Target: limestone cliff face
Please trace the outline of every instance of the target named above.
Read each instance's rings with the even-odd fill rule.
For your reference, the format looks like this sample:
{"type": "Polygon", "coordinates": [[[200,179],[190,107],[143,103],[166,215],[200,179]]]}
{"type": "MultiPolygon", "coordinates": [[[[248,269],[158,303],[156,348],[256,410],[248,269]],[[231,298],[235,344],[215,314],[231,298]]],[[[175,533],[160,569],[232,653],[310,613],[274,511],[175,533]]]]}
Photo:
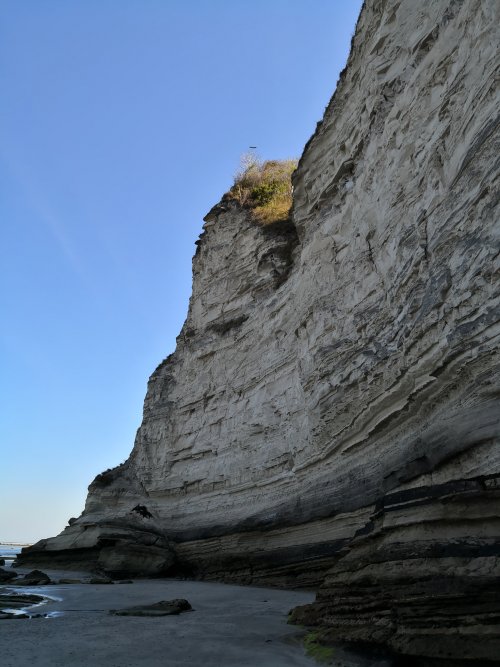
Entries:
{"type": "Polygon", "coordinates": [[[500,651],[497,635],[500,514],[499,290],[498,159],[499,154],[497,73],[500,6],[495,0],[368,0],[361,13],[348,62],[325,116],[307,145],[294,178],[293,220],[263,228],[252,219],[251,212],[226,198],[209,212],[193,263],[193,295],[175,353],[162,362],[150,378],[141,427],[128,462],[101,475],[91,484],[84,514],[60,535],[24,552],[21,561],[37,563],[52,558],[92,563],[112,572],[185,572],[202,577],[273,584],[322,586],[315,605],[295,612],[298,619],[328,627],[335,638],[385,643],[401,653],[439,657],[490,658],[500,651]]]}

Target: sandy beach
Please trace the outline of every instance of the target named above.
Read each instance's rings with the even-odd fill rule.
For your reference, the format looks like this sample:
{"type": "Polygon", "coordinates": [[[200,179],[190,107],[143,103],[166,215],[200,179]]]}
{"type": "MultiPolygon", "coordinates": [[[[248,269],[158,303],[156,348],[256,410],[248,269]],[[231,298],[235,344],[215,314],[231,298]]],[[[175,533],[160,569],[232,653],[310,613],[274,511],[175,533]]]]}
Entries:
{"type": "MultiPolygon", "coordinates": [[[[2,592],[15,592],[48,596],[53,600],[31,609],[31,613],[49,614],[53,617],[2,621],[0,625],[0,660],[3,667],[134,667],[138,665],[153,667],[303,667],[318,664],[305,654],[301,640],[302,630],[286,624],[287,613],[294,606],[312,601],[313,593],[274,590],[210,583],[158,579],[154,580],[136,580],[132,583],[107,585],[69,584],[17,588],[13,586],[1,586],[2,592]],[[191,604],[194,611],[175,616],[155,618],[112,616],[108,610],[185,597],[191,604]]],[[[82,573],[48,572],[51,578],[68,577],[82,577],[82,573]]]]}

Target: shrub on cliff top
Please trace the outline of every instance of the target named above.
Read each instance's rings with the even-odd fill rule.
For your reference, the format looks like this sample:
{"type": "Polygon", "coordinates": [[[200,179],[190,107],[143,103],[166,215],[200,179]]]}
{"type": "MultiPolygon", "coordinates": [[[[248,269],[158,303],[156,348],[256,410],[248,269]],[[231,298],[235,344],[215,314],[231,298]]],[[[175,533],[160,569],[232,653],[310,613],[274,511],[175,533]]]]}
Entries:
{"type": "Polygon", "coordinates": [[[263,224],[269,224],[288,219],[292,201],[292,191],[291,176],[297,166],[297,159],[259,161],[254,155],[244,155],[241,160],[241,166],[235,177],[234,184],[229,192],[230,196],[251,209],[256,219],[263,224]]]}

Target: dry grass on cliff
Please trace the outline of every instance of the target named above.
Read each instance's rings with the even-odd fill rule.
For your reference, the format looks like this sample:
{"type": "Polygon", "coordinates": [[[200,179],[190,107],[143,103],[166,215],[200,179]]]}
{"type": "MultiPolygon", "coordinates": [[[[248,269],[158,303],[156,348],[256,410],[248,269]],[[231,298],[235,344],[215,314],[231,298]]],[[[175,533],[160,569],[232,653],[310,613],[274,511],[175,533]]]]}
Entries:
{"type": "Polygon", "coordinates": [[[288,219],[292,202],[292,188],[291,177],[298,164],[296,159],[260,161],[252,155],[242,157],[240,170],[236,174],[234,184],[229,193],[230,196],[239,201],[243,205],[251,208],[254,216],[262,224],[270,224],[288,219]]]}

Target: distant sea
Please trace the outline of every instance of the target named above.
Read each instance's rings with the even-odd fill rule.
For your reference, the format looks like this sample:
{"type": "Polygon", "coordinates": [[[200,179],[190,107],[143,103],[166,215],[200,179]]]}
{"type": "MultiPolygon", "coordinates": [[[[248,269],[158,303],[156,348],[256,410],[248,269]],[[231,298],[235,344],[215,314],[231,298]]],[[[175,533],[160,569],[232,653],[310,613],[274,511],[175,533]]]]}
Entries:
{"type": "Polygon", "coordinates": [[[0,542],[0,558],[4,558],[6,565],[10,565],[17,555],[21,550],[23,546],[28,546],[27,544],[23,544],[3,543],[0,542]]]}

